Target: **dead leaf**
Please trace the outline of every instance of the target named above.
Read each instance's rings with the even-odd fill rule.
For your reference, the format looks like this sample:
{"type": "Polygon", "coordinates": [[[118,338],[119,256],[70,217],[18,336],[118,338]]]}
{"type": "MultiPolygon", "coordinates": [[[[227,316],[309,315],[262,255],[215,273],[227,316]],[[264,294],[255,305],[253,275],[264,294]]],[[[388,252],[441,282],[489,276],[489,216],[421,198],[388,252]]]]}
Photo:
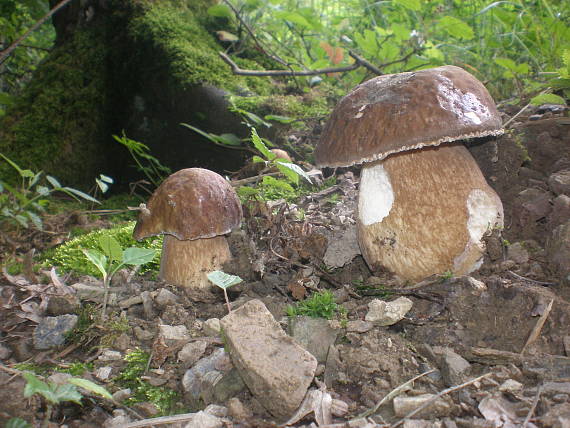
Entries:
{"type": "Polygon", "coordinates": [[[295,280],[288,283],[287,288],[291,293],[294,299],[298,300],[302,300],[306,297],[307,291],[301,280],[295,280]]]}

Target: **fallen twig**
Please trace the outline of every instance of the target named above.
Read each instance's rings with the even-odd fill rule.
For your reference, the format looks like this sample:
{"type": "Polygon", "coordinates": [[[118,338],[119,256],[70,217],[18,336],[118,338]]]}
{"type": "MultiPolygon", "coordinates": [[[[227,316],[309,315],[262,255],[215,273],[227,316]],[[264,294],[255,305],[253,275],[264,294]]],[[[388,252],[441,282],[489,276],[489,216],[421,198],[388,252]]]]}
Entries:
{"type": "Polygon", "coordinates": [[[542,285],[555,285],[555,283],[550,282],[546,282],[534,280],[520,275],[515,273],[510,270],[507,271],[507,272],[516,278],[522,280],[530,282],[535,284],[542,285]]]}
{"type": "Polygon", "coordinates": [[[536,323],[520,353],[523,354],[527,347],[531,344],[538,338],[547,319],[551,311],[555,299],[552,299],[547,306],[543,313],[539,318],[536,323]]]}
{"type": "Polygon", "coordinates": [[[538,404],[539,399],[542,392],[542,388],[543,387],[539,386],[531,407],[522,425],[522,428],[526,428],[526,427],[530,420],[538,404]]]}
{"type": "Polygon", "coordinates": [[[435,371],[435,369],[433,369],[420,374],[413,378],[398,386],[385,396],[373,407],[352,419],[353,420],[367,417],[373,414],[385,403],[394,398],[401,393],[417,380],[435,371]]]}
{"type": "Polygon", "coordinates": [[[490,376],[493,373],[489,372],[485,374],[466,382],[459,385],[448,388],[435,395],[434,397],[427,401],[422,405],[409,413],[404,417],[395,423],[388,428],[395,428],[401,425],[406,421],[430,405],[435,401],[443,396],[456,391],[464,388],[472,384],[477,382],[486,377],[490,376]]]}
{"type": "Polygon", "coordinates": [[[190,421],[195,417],[196,413],[188,413],[184,414],[180,414],[176,415],[159,417],[155,418],[145,419],[127,424],[122,426],[122,428],[133,428],[148,427],[156,425],[162,425],[190,421]]]}

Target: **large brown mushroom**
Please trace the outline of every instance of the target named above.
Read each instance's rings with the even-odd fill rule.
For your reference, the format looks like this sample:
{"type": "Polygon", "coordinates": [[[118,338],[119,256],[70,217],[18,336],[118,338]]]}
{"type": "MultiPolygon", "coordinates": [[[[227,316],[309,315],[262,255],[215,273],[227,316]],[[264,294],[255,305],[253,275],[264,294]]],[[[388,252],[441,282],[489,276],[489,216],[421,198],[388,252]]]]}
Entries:
{"type": "Polygon", "coordinates": [[[365,260],[372,270],[385,267],[405,280],[420,280],[431,275],[450,271],[456,274],[465,274],[479,268],[484,250],[483,235],[490,229],[502,226],[503,212],[500,199],[486,182],[474,159],[459,140],[503,134],[501,120],[493,100],[482,83],[463,69],[451,65],[430,69],[377,77],[358,86],[338,103],[325,126],[315,153],[318,166],[338,167],[364,163],[360,183],[357,226],[359,243],[365,260]]]}
{"type": "Polygon", "coordinates": [[[241,204],[233,188],[223,177],[209,170],[198,168],[187,168],[179,171],[171,175],[158,187],[149,200],[147,205],[143,206],[133,233],[134,238],[138,240],[157,235],[164,234],[164,238],[159,277],[167,282],[195,289],[207,289],[211,286],[206,276],[211,271],[221,269],[223,263],[230,259],[231,255],[225,235],[240,224],[242,217],[241,204]]]}

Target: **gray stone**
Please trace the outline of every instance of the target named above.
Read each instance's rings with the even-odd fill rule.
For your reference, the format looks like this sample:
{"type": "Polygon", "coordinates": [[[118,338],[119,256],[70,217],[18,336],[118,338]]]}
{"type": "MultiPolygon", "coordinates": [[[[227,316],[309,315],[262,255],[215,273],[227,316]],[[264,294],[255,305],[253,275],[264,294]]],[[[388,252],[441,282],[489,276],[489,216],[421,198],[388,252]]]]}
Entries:
{"type": "Polygon", "coordinates": [[[220,320],[217,318],[213,318],[206,320],[203,324],[203,332],[205,336],[219,336],[220,332],[220,320]]]}
{"type": "Polygon", "coordinates": [[[206,341],[199,340],[185,344],[178,354],[178,359],[186,369],[192,366],[201,358],[205,351],[207,347],[208,343],[206,341]]]}
{"type": "Polygon", "coordinates": [[[159,338],[165,341],[166,344],[171,346],[178,345],[183,342],[186,343],[190,340],[190,336],[186,327],[187,326],[181,325],[173,326],[161,324],[159,327],[159,338]]]}
{"type": "Polygon", "coordinates": [[[513,379],[506,379],[499,387],[499,391],[504,392],[508,392],[512,394],[518,393],[522,391],[523,386],[524,385],[519,382],[513,379]]]}
{"type": "Polygon", "coordinates": [[[570,221],[568,221],[552,231],[552,233],[547,242],[546,248],[548,259],[552,268],[561,276],[563,281],[570,282],[570,221]]]}
{"type": "Polygon", "coordinates": [[[155,334],[151,331],[143,329],[138,326],[133,327],[133,332],[138,341],[146,341],[151,340],[154,338],[155,334]]]}
{"type": "Polygon", "coordinates": [[[178,301],[178,297],[175,294],[164,288],[161,288],[158,292],[155,298],[155,301],[158,306],[162,308],[174,304],[178,301]]]}
{"type": "Polygon", "coordinates": [[[541,418],[541,421],[544,427],[559,428],[570,428],[570,403],[563,403],[551,407],[541,418]]]}
{"type": "Polygon", "coordinates": [[[109,380],[112,371],[112,367],[108,366],[103,366],[105,367],[100,367],[95,371],[94,376],[100,380],[105,381],[109,380]]]}
{"type": "Polygon", "coordinates": [[[128,388],[119,390],[112,394],[113,399],[118,402],[121,402],[125,400],[130,397],[132,393],[131,389],[128,388]]]}
{"type": "Polygon", "coordinates": [[[253,412],[240,401],[238,397],[233,397],[227,401],[228,414],[235,420],[243,422],[248,420],[253,416],[253,412]]]}
{"type": "Polygon", "coordinates": [[[402,426],[404,428],[434,428],[442,426],[440,425],[442,424],[436,425],[437,424],[435,422],[421,419],[407,419],[409,420],[405,420],[402,426]]]}
{"type": "Polygon", "coordinates": [[[225,424],[224,424],[223,420],[204,411],[200,411],[194,415],[190,422],[186,423],[183,428],[223,428],[225,424]]]}
{"type": "Polygon", "coordinates": [[[339,351],[337,347],[332,344],[327,355],[327,360],[325,365],[324,380],[326,387],[332,389],[335,381],[341,379],[340,373],[342,369],[342,363],[340,358],[339,351]]]}
{"type": "Polygon", "coordinates": [[[507,258],[513,261],[518,264],[526,264],[529,260],[529,255],[528,251],[524,248],[523,244],[519,242],[515,242],[507,247],[507,258]]]}
{"type": "Polygon", "coordinates": [[[520,192],[517,198],[517,204],[519,209],[515,209],[513,213],[518,219],[519,223],[523,226],[532,224],[540,219],[545,217],[550,213],[552,208],[550,202],[551,196],[550,192],[544,190],[533,188],[529,188],[520,192]]]}
{"type": "Polygon", "coordinates": [[[551,191],[557,195],[564,194],[570,197],[570,170],[565,170],[559,171],[550,175],[548,182],[551,191]]]}
{"type": "Polygon", "coordinates": [[[374,326],[375,325],[371,322],[362,320],[352,320],[347,322],[346,332],[364,333],[371,330],[374,326]]]}
{"type": "Polygon", "coordinates": [[[0,344],[0,360],[6,360],[11,357],[11,356],[13,352],[9,347],[1,343],[0,344]]]}
{"type": "Polygon", "coordinates": [[[549,218],[549,225],[548,223],[549,230],[553,230],[557,227],[566,222],[570,217],[570,197],[566,195],[558,195],[553,201],[553,208],[549,218]]]}
{"type": "Polygon", "coordinates": [[[209,372],[216,371],[216,367],[221,364],[222,360],[228,357],[223,348],[217,348],[208,356],[199,361],[190,369],[186,371],[182,379],[182,385],[184,390],[191,400],[191,401],[196,402],[199,400],[202,389],[201,385],[204,378],[209,372]]]}
{"type": "Polygon", "coordinates": [[[62,315],[75,313],[80,306],[80,302],[76,295],[55,295],[49,297],[48,304],[46,310],[46,314],[50,316],[58,316],[62,315]]]}
{"type": "Polygon", "coordinates": [[[435,398],[436,394],[422,394],[413,397],[397,396],[393,401],[394,412],[397,417],[404,417],[413,411],[424,405],[424,404],[433,399],[434,401],[412,417],[419,418],[432,418],[449,416],[451,412],[451,408],[449,404],[441,398],[435,398]]]}
{"type": "Polygon", "coordinates": [[[289,327],[289,333],[299,344],[313,355],[319,363],[324,363],[327,358],[329,347],[334,344],[338,334],[338,330],[330,326],[329,321],[323,318],[315,318],[304,316],[298,316],[291,320],[289,327]]]}
{"type": "Polygon", "coordinates": [[[349,225],[346,230],[337,231],[329,238],[329,242],[323,260],[326,266],[333,268],[339,268],[351,262],[354,257],[360,254],[360,250],[357,239],[356,226],[354,225],[349,225]]]}
{"type": "Polygon", "coordinates": [[[284,419],[292,415],[301,403],[313,378],[317,365],[317,360],[283,331],[262,302],[258,300],[251,300],[222,319],[221,323],[232,360],[241,377],[257,400],[275,417],[284,419]]]}
{"type": "Polygon", "coordinates": [[[468,361],[456,353],[450,348],[442,348],[434,347],[433,349],[435,354],[439,356],[440,370],[443,380],[447,386],[452,386],[460,384],[465,381],[471,367],[468,361]]]}
{"type": "Polygon", "coordinates": [[[374,299],[368,304],[369,310],[365,317],[365,321],[373,322],[377,325],[384,326],[392,325],[400,321],[413,306],[413,302],[409,299],[405,297],[399,297],[399,298],[390,302],[386,302],[378,299],[374,299]]]}
{"type": "Polygon", "coordinates": [[[33,339],[34,347],[39,350],[46,350],[61,345],[65,342],[65,334],[71,331],[76,325],[79,317],[76,315],[67,314],[56,317],[46,317],[36,327],[33,334],[33,339]]]}
{"type": "Polygon", "coordinates": [[[108,361],[118,361],[123,359],[123,356],[121,352],[108,349],[105,349],[98,358],[99,361],[107,362],[108,361]]]}

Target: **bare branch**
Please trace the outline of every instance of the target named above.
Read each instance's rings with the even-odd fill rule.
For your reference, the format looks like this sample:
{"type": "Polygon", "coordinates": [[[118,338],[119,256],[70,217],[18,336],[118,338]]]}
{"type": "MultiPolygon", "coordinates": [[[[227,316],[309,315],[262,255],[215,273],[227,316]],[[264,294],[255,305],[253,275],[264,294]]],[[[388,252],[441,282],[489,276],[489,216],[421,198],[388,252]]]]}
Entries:
{"type": "Polygon", "coordinates": [[[24,40],[34,31],[38,28],[48,19],[59,10],[65,6],[73,0],[63,0],[53,8],[45,15],[39,20],[27,31],[19,38],[6,49],[0,52],[0,65],[4,63],[8,57],[17,46],[24,40]]]}

